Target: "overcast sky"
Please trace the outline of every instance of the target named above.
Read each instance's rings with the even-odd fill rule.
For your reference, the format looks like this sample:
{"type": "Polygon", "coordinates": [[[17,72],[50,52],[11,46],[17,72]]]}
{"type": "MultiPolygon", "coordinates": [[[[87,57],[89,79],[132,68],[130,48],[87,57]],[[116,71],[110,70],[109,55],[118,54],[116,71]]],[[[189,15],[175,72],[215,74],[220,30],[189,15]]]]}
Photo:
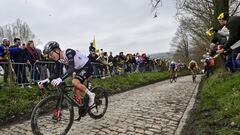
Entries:
{"type": "MultiPolygon", "coordinates": [[[[127,53],[129,52],[134,53],[138,52],[142,53],[145,52],[149,54],[152,53],[165,52],[170,50],[170,42],[177,28],[177,23],[174,17],[176,12],[174,0],[163,0],[163,4],[158,11],[158,17],[154,19],[154,13],[151,12],[150,0],[1,0],[0,17],[1,15],[0,26],[15,22],[14,21],[18,18],[27,23],[33,32],[41,41],[44,45],[48,41],[53,40],[58,41],[61,45],[63,49],[70,48],[81,50],[83,53],[87,54],[89,45],[95,34],[97,48],[101,48],[107,52],[111,51],[115,54],[121,51],[127,53]]],[[[37,47],[42,48],[43,44],[37,47]]]]}

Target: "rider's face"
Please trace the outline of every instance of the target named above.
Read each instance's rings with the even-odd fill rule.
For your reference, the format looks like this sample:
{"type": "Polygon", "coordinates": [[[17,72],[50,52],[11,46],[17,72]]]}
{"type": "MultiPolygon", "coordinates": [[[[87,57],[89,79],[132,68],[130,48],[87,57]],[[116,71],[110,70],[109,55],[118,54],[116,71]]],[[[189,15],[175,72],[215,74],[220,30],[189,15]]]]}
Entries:
{"type": "Polygon", "coordinates": [[[226,20],[218,20],[221,26],[222,24],[222,26],[226,25],[226,20]]]}
{"type": "Polygon", "coordinates": [[[49,58],[55,61],[58,61],[59,57],[59,56],[55,51],[51,51],[48,55],[49,55],[49,58]]]}

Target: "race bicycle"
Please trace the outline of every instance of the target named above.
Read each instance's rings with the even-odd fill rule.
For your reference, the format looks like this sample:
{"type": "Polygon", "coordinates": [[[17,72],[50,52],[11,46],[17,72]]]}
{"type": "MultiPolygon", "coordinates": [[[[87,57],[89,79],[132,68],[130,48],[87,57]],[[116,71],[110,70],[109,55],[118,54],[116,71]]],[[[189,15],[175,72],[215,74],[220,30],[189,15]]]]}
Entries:
{"type": "Polygon", "coordinates": [[[196,81],[197,73],[199,70],[199,68],[193,68],[188,70],[190,71],[192,75],[192,80],[194,84],[196,81]]]}
{"type": "Polygon", "coordinates": [[[177,79],[177,75],[176,71],[171,71],[170,76],[170,82],[171,84],[174,80],[176,83],[177,79]]]}
{"type": "Polygon", "coordinates": [[[192,73],[192,78],[194,84],[196,81],[196,74],[193,70],[192,73]]]}
{"type": "MultiPolygon", "coordinates": [[[[32,131],[34,135],[41,135],[45,134],[49,135],[51,134],[66,135],[70,129],[73,123],[74,119],[75,113],[78,113],[78,118],[74,120],[78,121],[87,114],[92,118],[95,119],[99,119],[103,117],[107,110],[108,106],[108,93],[103,88],[99,87],[92,88],[88,87],[91,92],[95,93],[95,99],[94,103],[90,108],[88,105],[89,97],[85,94],[81,95],[82,99],[80,103],[74,100],[71,95],[72,91],[72,86],[67,86],[63,84],[60,84],[60,85],[53,89],[49,89],[48,86],[44,86],[47,91],[53,91],[57,92],[57,94],[53,94],[48,96],[40,101],[35,107],[32,112],[31,117],[31,125],[32,131]]],[[[90,83],[88,81],[87,86],[90,86],[90,83]]]]}

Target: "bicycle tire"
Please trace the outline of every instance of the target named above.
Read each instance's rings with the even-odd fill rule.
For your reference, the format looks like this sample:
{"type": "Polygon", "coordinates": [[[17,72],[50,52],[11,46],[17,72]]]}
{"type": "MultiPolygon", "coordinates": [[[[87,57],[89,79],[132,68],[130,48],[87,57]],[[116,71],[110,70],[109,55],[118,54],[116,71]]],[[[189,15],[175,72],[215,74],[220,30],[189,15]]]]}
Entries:
{"type": "MultiPolygon", "coordinates": [[[[51,117],[52,113],[52,109],[49,108],[48,107],[46,112],[43,111],[44,106],[52,101],[54,102],[58,100],[59,96],[55,95],[56,96],[49,96],[41,100],[35,107],[32,112],[31,117],[31,125],[32,131],[34,135],[43,135],[42,131],[39,129],[41,129],[41,125],[39,126],[38,120],[40,111],[42,111],[43,114],[44,117],[51,117]]],[[[61,132],[60,135],[66,135],[70,129],[73,123],[74,117],[74,112],[73,107],[69,101],[64,98],[63,100],[64,104],[66,100],[70,116],[68,119],[69,119],[68,123],[64,129],[62,129],[64,130],[59,132],[61,132]]],[[[52,118],[51,122],[54,121],[52,118]]],[[[50,106],[51,107],[55,105],[50,106]]],[[[58,121],[57,121],[57,122],[61,123],[58,121]]],[[[57,123],[55,122],[54,122],[55,124],[57,123]]],[[[66,110],[61,110],[64,111],[66,110]]],[[[48,119],[50,118],[45,118],[48,119]]],[[[49,123],[48,126],[50,125],[49,123]]],[[[48,128],[50,127],[45,127],[48,128]]],[[[46,133],[49,134],[51,133],[46,133]]],[[[52,133],[55,134],[57,133],[52,133]]],[[[44,132],[46,132],[45,130],[44,132]]],[[[59,134],[58,132],[57,134],[59,134]]]]}
{"type": "Polygon", "coordinates": [[[91,118],[95,119],[99,119],[103,117],[107,110],[108,106],[108,93],[104,89],[100,87],[95,87],[97,88],[93,88],[92,91],[94,94],[95,92],[95,102],[93,106],[94,107],[89,108],[88,113],[91,118]],[[93,111],[97,111],[97,112],[99,111],[98,108],[99,107],[101,106],[102,104],[104,108],[103,108],[102,112],[100,112],[99,114],[95,114],[97,113],[93,111]]]}
{"type": "Polygon", "coordinates": [[[196,81],[196,75],[193,75],[192,80],[193,78],[193,83],[197,82],[196,81]]]}

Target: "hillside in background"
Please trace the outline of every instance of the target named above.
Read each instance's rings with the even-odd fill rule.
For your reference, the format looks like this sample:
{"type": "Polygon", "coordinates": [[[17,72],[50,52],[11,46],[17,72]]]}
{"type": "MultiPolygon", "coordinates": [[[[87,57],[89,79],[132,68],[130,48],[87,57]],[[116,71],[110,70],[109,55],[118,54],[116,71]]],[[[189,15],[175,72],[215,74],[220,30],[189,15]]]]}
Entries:
{"type": "Polygon", "coordinates": [[[174,54],[173,50],[172,52],[163,52],[159,53],[149,54],[150,58],[168,58],[173,56],[174,54]]]}

